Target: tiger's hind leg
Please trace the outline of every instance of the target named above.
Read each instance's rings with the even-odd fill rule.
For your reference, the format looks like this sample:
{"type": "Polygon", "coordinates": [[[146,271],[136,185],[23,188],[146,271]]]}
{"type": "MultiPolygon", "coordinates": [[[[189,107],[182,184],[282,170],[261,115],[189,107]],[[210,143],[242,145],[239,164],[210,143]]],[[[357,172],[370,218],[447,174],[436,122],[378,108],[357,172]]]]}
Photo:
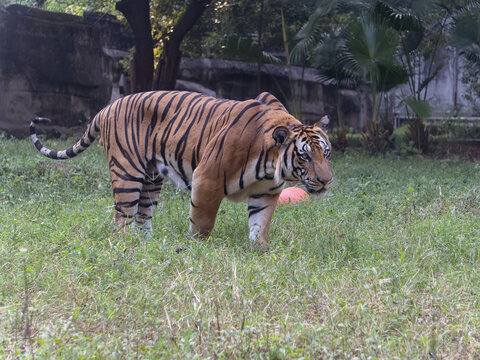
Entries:
{"type": "Polygon", "coordinates": [[[112,156],[109,161],[110,175],[112,184],[115,208],[114,215],[114,221],[118,228],[124,229],[134,221],[137,213],[140,195],[144,182],[145,174],[137,170],[130,167],[126,167],[119,162],[116,158],[112,156]]]}
{"type": "Polygon", "coordinates": [[[142,182],[136,181],[121,180],[115,179],[112,183],[115,205],[114,221],[119,228],[124,228],[132,223],[136,217],[140,195],[142,188],[142,182]]]}
{"type": "Polygon", "coordinates": [[[135,218],[136,226],[144,230],[150,231],[152,228],[152,224],[151,224],[154,212],[158,203],[159,196],[162,186],[163,178],[157,174],[152,174],[151,176],[147,176],[147,178],[142,188],[140,195],[138,206],[138,210],[135,218]]]}

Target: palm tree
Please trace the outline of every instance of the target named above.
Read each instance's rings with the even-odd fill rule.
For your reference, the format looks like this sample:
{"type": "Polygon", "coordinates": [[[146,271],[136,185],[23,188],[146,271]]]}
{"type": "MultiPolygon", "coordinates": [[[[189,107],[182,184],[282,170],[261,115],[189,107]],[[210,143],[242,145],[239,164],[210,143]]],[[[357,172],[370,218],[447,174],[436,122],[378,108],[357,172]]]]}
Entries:
{"type": "MultiPolygon", "coordinates": [[[[393,87],[406,81],[406,74],[402,67],[396,60],[395,54],[399,45],[399,37],[386,21],[375,14],[375,7],[371,2],[357,1],[320,1],[314,13],[298,34],[299,41],[292,53],[295,59],[301,56],[309,58],[313,66],[319,70],[320,78],[324,83],[334,85],[337,90],[337,100],[340,88],[356,88],[364,92],[367,88],[372,97],[372,103],[373,117],[367,121],[366,127],[368,135],[365,139],[373,144],[372,151],[380,151],[385,135],[380,129],[378,121],[378,111],[377,96],[379,92],[387,91],[393,87]],[[331,17],[333,13],[347,11],[347,20],[328,34],[322,26],[325,12],[331,17]]],[[[340,142],[345,142],[345,133],[340,107],[337,101],[337,111],[339,122],[339,131],[338,135],[340,142]]]]}
{"type": "Polygon", "coordinates": [[[452,36],[452,43],[472,66],[476,67],[480,72],[480,1],[472,1],[466,6],[459,9],[453,16],[453,24],[451,32],[452,36]]]}
{"type": "Polygon", "coordinates": [[[456,49],[456,53],[463,57],[466,61],[465,72],[463,79],[464,84],[467,88],[468,93],[464,95],[466,99],[470,99],[475,108],[476,99],[480,98],[480,88],[479,84],[480,72],[480,1],[471,1],[470,3],[454,12],[452,16],[453,20],[451,24],[451,35],[450,44],[456,49]]]}

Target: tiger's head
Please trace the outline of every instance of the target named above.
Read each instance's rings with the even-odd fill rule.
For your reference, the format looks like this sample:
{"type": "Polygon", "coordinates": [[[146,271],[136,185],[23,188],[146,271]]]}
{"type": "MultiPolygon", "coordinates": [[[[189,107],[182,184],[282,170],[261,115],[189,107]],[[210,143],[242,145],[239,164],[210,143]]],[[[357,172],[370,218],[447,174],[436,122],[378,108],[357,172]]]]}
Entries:
{"type": "Polygon", "coordinates": [[[312,126],[304,125],[299,125],[279,126],[274,130],[272,135],[276,144],[279,148],[279,157],[276,169],[276,175],[287,181],[300,181],[311,195],[319,197],[323,196],[333,184],[333,176],[330,169],[331,147],[327,134],[322,128],[328,118],[324,117],[321,121],[312,126]]]}

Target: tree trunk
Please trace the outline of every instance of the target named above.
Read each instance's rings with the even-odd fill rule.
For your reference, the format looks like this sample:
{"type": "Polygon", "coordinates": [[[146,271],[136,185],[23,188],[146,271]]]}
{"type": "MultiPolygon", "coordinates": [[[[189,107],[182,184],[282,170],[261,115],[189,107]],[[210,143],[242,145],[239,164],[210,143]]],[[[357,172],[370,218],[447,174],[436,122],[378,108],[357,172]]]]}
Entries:
{"type": "MultiPolygon", "coordinates": [[[[261,0],[260,7],[260,11],[259,15],[257,31],[258,35],[258,45],[261,52],[262,50],[262,36],[263,24],[264,4],[264,0],[261,0]]],[[[261,77],[262,63],[262,59],[260,58],[257,63],[257,92],[260,93],[261,91],[261,77]]]]}
{"type": "Polygon", "coordinates": [[[132,93],[151,90],[152,86],[154,64],[153,53],[153,41],[151,32],[150,13],[150,0],[120,0],[116,5],[116,9],[123,13],[133,31],[135,42],[135,50],[130,67],[131,89],[132,93]]]}
{"type": "Polygon", "coordinates": [[[173,31],[169,34],[169,38],[165,39],[163,51],[158,61],[157,67],[153,84],[153,89],[164,90],[173,90],[174,88],[182,54],[180,50],[180,45],[184,37],[192,28],[201,16],[207,7],[211,2],[211,0],[191,0],[185,12],[173,29],[173,31]]]}

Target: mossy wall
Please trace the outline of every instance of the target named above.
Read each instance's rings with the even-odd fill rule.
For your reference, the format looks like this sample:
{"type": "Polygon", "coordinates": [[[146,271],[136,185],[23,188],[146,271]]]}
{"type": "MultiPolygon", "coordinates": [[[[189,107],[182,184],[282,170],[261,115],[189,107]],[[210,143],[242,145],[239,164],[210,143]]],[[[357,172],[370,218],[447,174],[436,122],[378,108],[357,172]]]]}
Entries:
{"type": "Polygon", "coordinates": [[[70,127],[89,121],[92,116],[110,101],[112,94],[112,87],[118,83],[121,74],[118,59],[127,55],[132,43],[132,37],[122,24],[111,16],[95,14],[87,14],[82,17],[44,11],[16,5],[0,9],[0,129],[16,136],[28,135],[28,124],[35,115],[51,118],[55,128],[70,127]]]}

